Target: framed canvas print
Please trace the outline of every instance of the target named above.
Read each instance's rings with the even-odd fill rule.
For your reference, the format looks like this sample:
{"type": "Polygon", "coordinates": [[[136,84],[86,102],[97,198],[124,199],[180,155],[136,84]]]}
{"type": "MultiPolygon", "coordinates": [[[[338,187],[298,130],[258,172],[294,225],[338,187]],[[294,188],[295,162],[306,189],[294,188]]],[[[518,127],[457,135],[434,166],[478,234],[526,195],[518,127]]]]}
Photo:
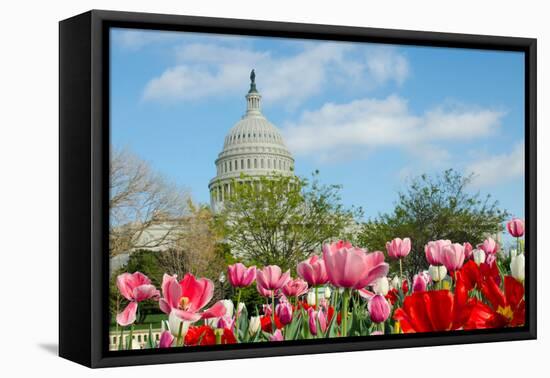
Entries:
{"type": "Polygon", "coordinates": [[[91,367],[144,364],[530,339],[536,336],[536,40],[532,39],[102,11],[92,11],[60,22],[60,356],[91,367]]]}

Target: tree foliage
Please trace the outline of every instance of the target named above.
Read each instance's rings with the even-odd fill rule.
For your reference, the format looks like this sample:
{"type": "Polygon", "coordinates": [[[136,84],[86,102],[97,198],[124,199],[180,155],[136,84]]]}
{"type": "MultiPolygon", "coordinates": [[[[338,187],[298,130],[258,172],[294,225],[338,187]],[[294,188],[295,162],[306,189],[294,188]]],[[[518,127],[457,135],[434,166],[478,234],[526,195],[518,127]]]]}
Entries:
{"type": "Polygon", "coordinates": [[[354,216],[358,211],[345,209],[341,203],[339,192],[340,187],[335,185],[322,185],[317,181],[317,171],[310,180],[291,176],[276,175],[252,179],[243,175],[232,183],[231,199],[225,201],[224,206],[217,219],[217,223],[233,253],[246,262],[261,265],[277,264],[285,269],[294,268],[299,261],[307,257],[312,251],[320,248],[323,242],[341,236],[347,227],[353,224],[354,216]]]}
{"type": "Polygon", "coordinates": [[[497,201],[493,201],[490,195],[483,196],[478,192],[472,193],[466,189],[472,180],[472,176],[464,176],[451,169],[432,177],[425,174],[413,179],[409,187],[404,191],[399,193],[397,203],[393,212],[379,215],[376,219],[370,220],[364,225],[358,238],[360,244],[366,246],[372,250],[380,250],[385,251],[385,243],[396,237],[411,237],[413,248],[408,257],[403,260],[404,268],[410,275],[426,268],[427,264],[424,255],[424,246],[429,240],[448,239],[460,243],[469,242],[474,246],[482,241],[489,234],[494,234],[500,231],[501,225],[507,215],[506,211],[500,209],[497,201]]]}

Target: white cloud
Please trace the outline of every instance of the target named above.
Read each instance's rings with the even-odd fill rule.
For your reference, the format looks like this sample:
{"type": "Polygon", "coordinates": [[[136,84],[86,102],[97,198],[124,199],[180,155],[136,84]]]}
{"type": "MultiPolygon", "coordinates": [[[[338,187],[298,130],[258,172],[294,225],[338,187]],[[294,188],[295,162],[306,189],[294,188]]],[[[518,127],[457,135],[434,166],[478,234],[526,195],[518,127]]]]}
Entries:
{"type": "Polygon", "coordinates": [[[466,169],[466,173],[472,173],[475,175],[472,184],[477,187],[481,187],[490,186],[506,182],[524,175],[525,157],[525,152],[524,141],[516,145],[513,150],[507,153],[482,158],[470,164],[466,169]]]}
{"type": "Polygon", "coordinates": [[[409,74],[409,67],[406,58],[394,49],[385,47],[373,47],[362,53],[355,45],[347,43],[331,43],[294,45],[302,47],[294,54],[286,56],[275,56],[269,51],[261,51],[242,46],[201,43],[184,44],[176,49],[176,65],[166,69],[163,73],[149,81],[144,90],[143,96],[144,100],[169,101],[178,101],[195,100],[213,96],[239,95],[248,88],[248,78],[251,68],[256,68],[258,87],[264,98],[266,103],[281,103],[289,107],[294,107],[323,90],[330,83],[341,89],[369,89],[389,82],[402,83],[409,74]]]}
{"type": "Polygon", "coordinates": [[[500,121],[504,113],[500,111],[462,106],[442,106],[419,115],[415,115],[410,111],[407,101],[401,97],[393,95],[383,99],[372,99],[368,98],[357,100],[344,104],[327,103],[317,110],[304,112],[296,123],[287,123],[284,130],[287,144],[294,153],[300,155],[311,155],[324,154],[344,149],[387,147],[400,147],[425,160],[437,160],[448,159],[449,155],[445,144],[457,141],[470,140],[495,134],[500,125],[500,121]]]}

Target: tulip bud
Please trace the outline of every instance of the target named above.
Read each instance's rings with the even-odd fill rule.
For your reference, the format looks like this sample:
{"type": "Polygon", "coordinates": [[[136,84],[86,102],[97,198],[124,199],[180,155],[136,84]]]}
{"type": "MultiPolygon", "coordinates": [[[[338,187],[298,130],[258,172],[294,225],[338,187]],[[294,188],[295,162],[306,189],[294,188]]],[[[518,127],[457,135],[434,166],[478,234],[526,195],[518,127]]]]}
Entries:
{"type": "Polygon", "coordinates": [[[241,314],[241,313],[246,307],[245,303],[241,302],[240,301],[237,307],[237,314],[241,314]]]}
{"type": "Polygon", "coordinates": [[[520,254],[512,258],[510,265],[511,273],[513,277],[517,280],[521,282],[523,282],[525,278],[525,258],[523,254],[520,254]]]}
{"type": "Polygon", "coordinates": [[[485,262],[486,256],[484,251],[480,249],[476,249],[472,251],[474,262],[479,266],[480,264],[485,262]]]}
{"type": "Polygon", "coordinates": [[[315,294],[313,291],[309,291],[307,295],[307,304],[311,306],[312,306],[316,305],[315,294]]]}
{"type": "Polygon", "coordinates": [[[251,316],[250,319],[249,323],[248,330],[249,335],[253,336],[254,335],[259,331],[261,327],[261,323],[260,316],[251,316]]]}
{"type": "Polygon", "coordinates": [[[273,333],[274,334],[269,336],[269,341],[283,341],[284,339],[284,338],[280,329],[278,329],[273,333]]]}
{"type": "Polygon", "coordinates": [[[399,289],[401,285],[401,282],[398,276],[396,276],[398,275],[394,276],[391,282],[391,287],[394,289],[399,289]]]}
{"type": "Polygon", "coordinates": [[[232,318],[234,310],[234,305],[232,301],[228,299],[221,300],[226,310],[225,316],[226,315],[232,318]]]}
{"type": "Polygon", "coordinates": [[[230,330],[233,328],[234,322],[234,318],[226,315],[221,317],[220,317],[217,323],[217,328],[222,329],[226,329],[230,330]]]}
{"type": "Polygon", "coordinates": [[[371,320],[376,323],[382,323],[386,321],[390,314],[391,309],[389,304],[387,300],[381,295],[377,294],[369,301],[368,305],[368,309],[370,316],[371,320]]]}
{"type": "Polygon", "coordinates": [[[444,279],[447,273],[447,271],[446,267],[442,265],[438,266],[430,265],[429,268],[429,274],[434,282],[438,282],[444,279]]]}
{"type": "Polygon", "coordinates": [[[279,319],[281,323],[281,324],[286,325],[292,322],[292,307],[290,303],[285,301],[286,302],[280,302],[276,307],[276,314],[279,319]]]}
{"type": "Polygon", "coordinates": [[[331,290],[327,285],[324,289],[324,298],[328,300],[329,298],[330,300],[331,294],[331,290]]]}
{"type": "Polygon", "coordinates": [[[389,290],[389,283],[388,278],[384,276],[376,280],[373,285],[373,290],[375,294],[379,294],[384,296],[388,294],[389,290]]]}

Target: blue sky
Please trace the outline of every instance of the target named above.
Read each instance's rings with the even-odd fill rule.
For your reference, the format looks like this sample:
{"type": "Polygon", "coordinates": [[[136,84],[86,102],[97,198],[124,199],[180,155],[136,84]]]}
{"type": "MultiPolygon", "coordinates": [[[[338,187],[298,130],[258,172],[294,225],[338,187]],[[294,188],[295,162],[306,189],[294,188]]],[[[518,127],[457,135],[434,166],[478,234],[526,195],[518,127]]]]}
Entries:
{"type": "Polygon", "coordinates": [[[405,188],[410,178],[422,173],[432,174],[450,168],[477,175],[470,190],[490,194],[515,216],[524,217],[524,75],[523,53],[315,41],[286,39],[113,29],[111,35],[111,139],[114,146],[132,150],[170,180],[189,189],[197,202],[209,201],[208,182],[215,174],[214,161],[221,150],[225,135],[244,113],[246,105],[244,97],[249,87],[249,71],[255,67],[257,86],[263,97],[262,106],[264,115],[280,129],[296,161],[296,172],[305,177],[318,168],[322,182],[342,185],[342,199],[346,205],[363,206],[367,218],[391,210],[397,198],[397,191],[405,188]]]}

